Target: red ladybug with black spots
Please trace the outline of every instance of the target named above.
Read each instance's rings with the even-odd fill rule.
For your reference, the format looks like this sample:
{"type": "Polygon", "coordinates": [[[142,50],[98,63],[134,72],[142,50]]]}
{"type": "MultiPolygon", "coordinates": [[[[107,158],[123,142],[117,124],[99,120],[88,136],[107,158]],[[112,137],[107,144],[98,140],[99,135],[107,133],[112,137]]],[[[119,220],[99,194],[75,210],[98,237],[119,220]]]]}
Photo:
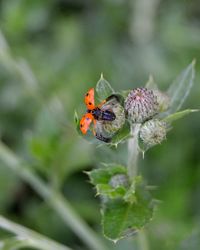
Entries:
{"type": "Polygon", "coordinates": [[[96,137],[98,139],[103,141],[108,142],[108,138],[103,137],[101,134],[96,132],[96,125],[97,121],[114,121],[116,117],[114,113],[112,111],[104,109],[104,104],[105,104],[107,100],[105,100],[99,104],[100,105],[95,106],[94,95],[94,88],[92,88],[88,90],[88,91],[85,95],[85,99],[84,99],[87,109],[87,111],[85,115],[84,114],[80,121],[80,129],[83,134],[86,134],[92,122],[94,123],[93,133],[96,137]]]}

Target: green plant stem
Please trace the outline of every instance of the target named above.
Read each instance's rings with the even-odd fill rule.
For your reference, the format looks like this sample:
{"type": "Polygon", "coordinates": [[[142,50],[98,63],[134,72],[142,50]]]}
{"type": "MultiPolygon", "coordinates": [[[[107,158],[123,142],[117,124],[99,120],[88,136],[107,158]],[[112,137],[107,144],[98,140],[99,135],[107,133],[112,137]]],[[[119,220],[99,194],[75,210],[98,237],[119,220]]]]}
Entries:
{"type": "Polygon", "coordinates": [[[128,165],[127,163],[128,174],[131,181],[137,174],[138,167],[137,166],[139,152],[138,139],[138,135],[141,124],[133,124],[131,128],[131,137],[128,141],[128,165]]]}
{"type": "MultiPolygon", "coordinates": [[[[138,136],[141,125],[142,124],[135,124],[131,126],[131,137],[128,141],[128,162],[127,164],[128,174],[130,181],[133,181],[134,179],[137,175],[138,169],[138,160],[139,152],[138,136]]],[[[149,250],[148,244],[144,230],[140,230],[138,233],[138,241],[139,249],[142,250],[149,250]]]]}
{"type": "Polygon", "coordinates": [[[65,224],[67,224],[71,229],[90,249],[95,250],[102,250],[107,249],[103,241],[96,234],[85,222],[78,214],[76,214],[70,204],[60,193],[56,192],[42,180],[27,166],[25,162],[20,160],[17,155],[14,154],[4,143],[0,142],[0,159],[10,168],[34,189],[42,198],[48,202],[48,203],[55,211],[58,214],[65,224]]]}
{"type": "Polygon", "coordinates": [[[56,242],[25,227],[17,224],[9,220],[2,216],[0,216],[0,228],[13,233],[18,236],[17,237],[6,239],[8,240],[3,241],[3,245],[1,249],[13,249],[17,247],[15,246],[22,247],[31,247],[43,250],[71,250],[71,248],[69,248],[56,242]]]}
{"type": "Polygon", "coordinates": [[[149,250],[148,240],[147,239],[146,234],[143,228],[138,234],[138,244],[141,250],[149,250]]]}

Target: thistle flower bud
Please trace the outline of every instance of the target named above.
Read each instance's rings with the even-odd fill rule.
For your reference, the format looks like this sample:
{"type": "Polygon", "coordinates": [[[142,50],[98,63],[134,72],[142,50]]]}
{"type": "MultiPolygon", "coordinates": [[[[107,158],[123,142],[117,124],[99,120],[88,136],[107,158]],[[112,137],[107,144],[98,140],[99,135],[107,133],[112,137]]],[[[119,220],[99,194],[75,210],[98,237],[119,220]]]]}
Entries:
{"type": "Polygon", "coordinates": [[[165,93],[157,89],[153,90],[154,95],[157,97],[158,107],[159,112],[161,112],[166,111],[169,107],[170,103],[170,99],[168,95],[165,93]]]}
{"type": "Polygon", "coordinates": [[[102,110],[108,110],[114,113],[116,118],[112,121],[108,121],[102,120],[97,121],[96,128],[98,132],[99,133],[106,138],[111,138],[116,132],[122,128],[125,122],[125,112],[123,107],[121,104],[117,95],[111,95],[108,99],[106,103],[103,105],[102,110]]]}
{"type": "Polygon", "coordinates": [[[166,140],[167,127],[166,123],[162,121],[155,119],[147,121],[143,124],[140,130],[140,134],[139,135],[144,144],[148,147],[151,147],[161,143],[165,138],[166,140]]]}
{"type": "Polygon", "coordinates": [[[117,174],[113,176],[112,177],[109,182],[110,186],[114,187],[112,188],[118,188],[116,187],[122,186],[127,187],[128,185],[128,179],[127,175],[123,174],[117,174]]]}
{"type": "Polygon", "coordinates": [[[152,90],[149,90],[145,88],[136,88],[131,91],[127,97],[125,101],[125,110],[127,113],[129,121],[133,123],[142,123],[147,120],[154,116],[158,111],[158,106],[157,97],[153,92],[152,90]]]}
{"type": "Polygon", "coordinates": [[[102,121],[102,126],[106,133],[107,132],[108,134],[112,134],[116,132],[124,125],[125,121],[125,114],[124,109],[121,105],[117,103],[118,104],[113,104],[112,109],[113,113],[115,114],[116,118],[114,121],[110,122],[106,121],[102,121]]]}

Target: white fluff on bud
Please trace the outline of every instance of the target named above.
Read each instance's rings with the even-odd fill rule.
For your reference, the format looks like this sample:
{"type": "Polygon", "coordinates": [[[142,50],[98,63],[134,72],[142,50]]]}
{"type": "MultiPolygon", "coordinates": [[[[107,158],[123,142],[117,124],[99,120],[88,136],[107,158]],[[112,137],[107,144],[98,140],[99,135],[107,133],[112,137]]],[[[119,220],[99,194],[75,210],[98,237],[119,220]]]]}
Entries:
{"type": "Polygon", "coordinates": [[[112,186],[114,188],[116,188],[120,186],[126,186],[124,187],[128,186],[128,179],[127,175],[123,174],[119,174],[112,176],[112,178],[111,178],[109,183],[111,187],[112,186]]]}

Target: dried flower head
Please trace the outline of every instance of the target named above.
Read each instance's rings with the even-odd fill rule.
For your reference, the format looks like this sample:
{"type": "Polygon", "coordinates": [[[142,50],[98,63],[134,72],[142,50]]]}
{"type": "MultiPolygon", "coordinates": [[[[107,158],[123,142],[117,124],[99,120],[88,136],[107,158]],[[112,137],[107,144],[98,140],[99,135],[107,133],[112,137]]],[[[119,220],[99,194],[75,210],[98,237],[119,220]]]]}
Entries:
{"type": "Polygon", "coordinates": [[[125,111],[127,112],[128,118],[132,123],[142,123],[147,120],[154,116],[158,111],[158,106],[157,97],[153,92],[152,90],[149,90],[145,88],[136,88],[131,91],[127,97],[125,101],[125,111]]]}
{"type": "Polygon", "coordinates": [[[140,137],[145,145],[148,147],[151,147],[161,143],[164,139],[166,139],[167,128],[167,124],[165,122],[155,119],[153,119],[148,121],[143,124],[140,130],[140,137]]]}

